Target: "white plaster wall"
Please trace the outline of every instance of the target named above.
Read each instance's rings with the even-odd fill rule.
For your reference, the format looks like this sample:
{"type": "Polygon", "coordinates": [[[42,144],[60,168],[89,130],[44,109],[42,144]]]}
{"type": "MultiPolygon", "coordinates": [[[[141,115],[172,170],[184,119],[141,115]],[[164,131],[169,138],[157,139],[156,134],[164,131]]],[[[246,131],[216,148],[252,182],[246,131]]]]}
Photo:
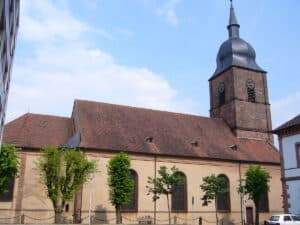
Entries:
{"type": "MultiPolygon", "coordinates": [[[[300,142],[300,134],[296,135],[295,135],[283,138],[282,141],[282,146],[283,154],[285,169],[288,169],[289,173],[294,167],[294,170],[297,166],[296,152],[295,147],[295,143],[300,142]]],[[[298,170],[298,175],[296,176],[300,176],[300,170],[298,170]]]]}
{"type": "Polygon", "coordinates": [[[289,196],[290,194],[290,199],[289,197],[288,201],[290,205],[289,211],[294,214],[300,214],[300,181],[290,181],[286,183],[289,186],[288,191],[289,196]]]}

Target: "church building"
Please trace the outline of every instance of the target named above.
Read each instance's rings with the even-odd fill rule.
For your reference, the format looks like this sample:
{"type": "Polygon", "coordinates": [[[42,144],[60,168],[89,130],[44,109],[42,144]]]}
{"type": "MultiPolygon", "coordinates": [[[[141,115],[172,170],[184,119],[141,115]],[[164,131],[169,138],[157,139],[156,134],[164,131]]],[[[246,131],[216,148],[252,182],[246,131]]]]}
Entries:
{"type": "Polygon", "coordinates": [[[36,164],[41,148],[48,146],[66,146],[79,149],[97,162],[99,172],[95,173],[92,180],[83,187],[65,208],[67,218],[76,222],[87,223],[90,208],[94,223],[115,223],[115,210],[109,199],[107,168],[108,161],[118,152],[125,151],[131,159],[131,172],[135,185],[131,203],[123,207],[123,223],[149,223],[168,224],[168,213],[166,200],[163,196],[157,202],[153,202],[151,196],[147,195],[147,177],[155,177],[160,166],[175,167],[179,169],[184,180],[171,197],[172,222],[179,224],[199,224],[200,216],[204,225],[215,222],[215,203],[203,207],[201,199],[203,194],[200,188],[202,178],[213,174],[225,177],[229,190],[217,203],[216,207],[223,224],[241,224],[241,220],[253,225],[255,208],[253,201],[241,197],[237,190],[240,182],[250,165],[260,165],[271,174],[270,191],[264,195],[259,207],[261,222],[273,214],[283,212],[280,156],[273,143],[270,106],[267,83],[267,73],[256,62],[256,54],[254,48],[239,36],[240,27],[231,4],[228,31],[229,37],[221,46],[218,53],[216,70],[209,79],[210,97],[210,117],[206,117],[148,109],[81,100],[75,100],[71,117],[63,117],[27,113],[5,125],[3,143],[12,144],[20,148],[20,175],[11,183],[10,192],[0,198],[0,217],[17,217],[23,215],[26,223],[52,223],[54,212],[40,179],[36,164]]]}

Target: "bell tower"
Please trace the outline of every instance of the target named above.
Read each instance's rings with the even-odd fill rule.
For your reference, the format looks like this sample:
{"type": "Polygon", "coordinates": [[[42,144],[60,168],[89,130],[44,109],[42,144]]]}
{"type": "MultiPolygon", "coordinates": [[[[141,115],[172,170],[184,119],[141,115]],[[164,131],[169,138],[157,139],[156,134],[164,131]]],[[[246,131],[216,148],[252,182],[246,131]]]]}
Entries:
{"type": "Polygon", "coordinates": [[[268,93],[266,73],[256,62],[256,54],[254,48],[247,42],[240,38],[239,30],[240,26],[237,20],[232,3],[231,2],[229,25],[227,26],[229,37],[220,47],[217,57],[217,67],[213,75],[209,80],[210,94],[210,116],[216,118],[223,118],[238,138],[242,138],[259,139],[273,142],[270,108],[268,93]]]}

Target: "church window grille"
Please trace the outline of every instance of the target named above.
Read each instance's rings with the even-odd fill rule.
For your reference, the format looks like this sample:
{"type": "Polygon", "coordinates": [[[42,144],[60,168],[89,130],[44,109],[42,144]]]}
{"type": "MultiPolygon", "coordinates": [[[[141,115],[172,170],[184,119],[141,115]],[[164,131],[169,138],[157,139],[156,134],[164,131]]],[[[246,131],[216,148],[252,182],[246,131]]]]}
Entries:
{"type": "Polygon", "coordinates": [[[14,179],[10,179],[8,183],[8,191],[0,195],[0,202],[11,202],[13,200],[14,184],[14,182],[15,184],[14,179]]]}
{"type": "Polygon", "coordinates": [[[178,172],[178,175],[181,176],[181,180],[180,184],[176,185],[174,185],[172,189],[171,202],[171,208],[173,212],[186,212],[187,210],[187,181],[186,176],[184,173],[180,172],[178,172]]]}
{"type": "Polygon", "coordinates": [[[259,212],[269,212],[269,203],[268,194],[266,191],[261,197],[261,198],[259,202],[258,208],[259,212]]]}
{"type": "Polygon", "coordinates": [[[133,190],[131,194],[131,198],[129,203],[122,205],[121,210],[124,212],[137,212],[138,210],[138,175],[135,170],[130,170],[130,176],[133,181],[133,190]]]}
{"type": "Polygon", "coordinates": [[[216,201],[217,199],[217,210],[223,212],[229,212],[231,210],[230,201],[230,183],[228,177],[225,175],[219,175],[219,177],[223,178],[226,185],[226,192],[222,193],[218,195],[216,201]]]}
{"type": "Polygon", "coordinates": [[[300,143],[297,143],[296,146],[296,155],[297,163],[297,167],[300,168],[300,143]]]}

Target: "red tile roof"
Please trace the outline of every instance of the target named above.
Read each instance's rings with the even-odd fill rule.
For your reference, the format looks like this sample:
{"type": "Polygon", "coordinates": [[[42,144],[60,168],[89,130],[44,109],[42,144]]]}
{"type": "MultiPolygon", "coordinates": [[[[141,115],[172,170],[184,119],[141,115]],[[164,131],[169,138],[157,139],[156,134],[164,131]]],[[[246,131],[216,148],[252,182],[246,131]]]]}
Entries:
{"type": "Polygon", "coordinates": [[[4,142],[11,143],[26,147],[43,147],[49,145],[60,145],[65,143],[75,132],[79,132],[81,138],[80,147],[86,149],[114,151],[124,151],[137,153],[202,158],[220,160],[229,160],[280,164],[279,155],[277,151],[271,144],[264,141],[257,140],[241,139],[237,139],[223,120],[183,114],[124,106],[102,103],[88,101],[76,100],[74,104],[72,119],[56,117],[27,114],[17,119],[6,125],[4,136],[4,142]],[[41,127],[42,121],[47,121],[47,127],[41,127]],[[72,125],[71,121],[74,121],[74,131],[72,134],[72,125]]]}
{"type": "Polygon", "coordinates": [[[264,141],[243,139],[236,138],[223,120],[183,114],[124,106],[102,103],[88,101],[76,100],[73,113],[75,117],[76,130],[81,134],[81,147],[86,148],[109,150],[120,150],[132,152],[181,156],[228,160],[237,160],[261,162],[279,163],[279,155],[276,149],[270,144],[264,141]],[[237,152],[231,149],[232,144],[237,146],[237,152]],[[151,144],[145,140],[150,137],[152,140],[151,144]]]}
{"type": "Polygon", "coordinates": [[[40,148],[48,146],[58,146],[64,144],[73,133],[73,127],[71,119],[69,118],[55,116],[45,115],[27,113],[20,117],[12,121],[5,125],[3,140],[4,144],[5,143],[13,144],[19,147],[36,148],[40,148]]]}

